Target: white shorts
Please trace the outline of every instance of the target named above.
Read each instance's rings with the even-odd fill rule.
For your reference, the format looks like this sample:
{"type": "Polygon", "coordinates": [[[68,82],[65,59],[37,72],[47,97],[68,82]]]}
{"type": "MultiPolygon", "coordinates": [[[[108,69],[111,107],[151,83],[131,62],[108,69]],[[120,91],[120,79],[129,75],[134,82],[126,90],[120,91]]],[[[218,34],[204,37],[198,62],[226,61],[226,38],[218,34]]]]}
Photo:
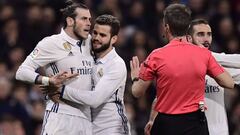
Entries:
{"type": "Polygon", "coordinates": [[[66,114],[57,113],[48,111],[45,112],[44,120],[43,122],[41,135],[92,135],[92,125],[90,121],[81,117],[77,116],[70,115],[66,114]]]}
{"type": "MultiPolygon", "coordinates": [[[[100,130],[96,131],[96,126],[93,126],[93,135],[131,135],[130,131],[126,132],[124,132],[122,131],[122,127],[121,126],[119,127],[115,127],[102,129],[99,131],[100,130]]],[[[130,129],[129,126],[128,128],[130,129]]]]}

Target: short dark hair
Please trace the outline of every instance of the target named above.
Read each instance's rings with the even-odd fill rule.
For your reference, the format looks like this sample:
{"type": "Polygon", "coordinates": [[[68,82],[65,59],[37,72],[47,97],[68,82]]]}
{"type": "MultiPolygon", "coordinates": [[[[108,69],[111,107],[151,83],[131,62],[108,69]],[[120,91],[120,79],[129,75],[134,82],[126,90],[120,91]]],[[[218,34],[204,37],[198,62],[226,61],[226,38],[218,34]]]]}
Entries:
{"type": "Polygon", "coordinates": [[[60,10],[62,13],[63,17],[62,17],[64,25],[63,23],[63,27],[66,28],[67,24],[66,19],[67,17],[71,17],[71,18],[75,19],[75,18],[77,15],[75,11],[77,8],[80,8],[88,10],[89,9],[85,4],[79,3],[74,2],[70,0],[69,0],[65,3],[66,5],[66,7],[60,10]]]}
{"type": "Polygon", "coordinates": [[[171,4],[165,9],[164,14],[164,20],[165,24],[168,24],[171,32],[173,36],[183,36],[187,34],[187,32],[191,19],[191,10],[186,6],[182,4],[171,4]]]}
{"type": "Polygon", "coordinates": [[[194,31],[193,28],[195,25],[204,24],[209,25],[208,21],[204,19],[195,19],[193,20],[192,20],[189,26],[187,34],[192,35],[193,35],[194,31]]]}
{"type": "Polygon", "coordinates": [[[96,24],[103,25],[107,25],[111,27],[111,36],[113,36],[118,35],[120,28],[120,21],[115,17],[111,15],[103,14],[105,15],[101,15],[96,18],[95,23],[96,24]]]}

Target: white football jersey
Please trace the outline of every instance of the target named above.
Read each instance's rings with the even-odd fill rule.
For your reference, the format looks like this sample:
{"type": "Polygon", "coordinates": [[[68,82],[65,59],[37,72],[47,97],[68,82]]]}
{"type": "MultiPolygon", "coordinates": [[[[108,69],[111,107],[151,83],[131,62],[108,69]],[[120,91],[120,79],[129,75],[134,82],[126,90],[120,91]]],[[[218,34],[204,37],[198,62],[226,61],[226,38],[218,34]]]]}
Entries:
{"type": "Polygon", "coordinates": [[[95,87],[93,91],[85,91],[77,93],[75,92],[76,90],[69,87],[65,87],[63,94],[63,98],[73,101],[77,103],[81,103],[89,105],[92,107],[92,115],[93,131],[94,135],[104,135],[108,134],[125,135],[130,135],[129,124],[125,111],[124,103],[123,99],[127,74],[125,63],[121,57],[116,53],[115,49],[112,49],[107,55],[102,58],[98,59],[94,67],[93,74],[95,87]]]}
{"type": "MultiPolygon", "coordinates": [[[[67,35],[63,29],[60,34],[50,36],[45,38],[39,42],[33,51],[26,59],[22,65],[19,68],[16,74],[16,78],[20,80],[31,82],[33,83],[38,75],[35,71],[38,67],[44,67],[47,76],[52,75],[65,71],[73,73],[78,73],[80,76],[69,81],[64,85],[74,88],[78,89],[79,91],[84,90],[91,90],[92,86],[92,78],[91,80],[92,68],[94,63],[93,58],[90,53],[91,46],[90,41],[91,36],[79,43],[80,41],[74,39],[67,35]]],[[[78,116],[85,118],[90,119],[90,106],[77,105],[73,103],[69,102],[69,105],[62,103],[55,103],[48,99],[46,109],[53,112],[73,115],[78,116]]]]}
{"type": "MultiPolygon", "coordinates": [[[[125,63],[122,59],[115,51],[115,48],[104,57],[102,59],[98,59],[96,67],[97,67],[95,71],[94,69],[95,84],[101,83],[105,83],[105,85],[113,85],[119,86],[112,90],[111,96],[107,99],[105,103],[101,105],[96,108],[92,108],[92,110],[93,133],[96,135],[104,135],[110,133],[121,133],[121,135],[130,135],[128,119],[127,119],[125,111],[124,101],[123,99],[126,81],[127,73],[125,63]],[[109,73],[119,72],[120,71],[125,71],[120,73],[119,75],[123,79],[116,82],[112,82],[114,81],[109,80],[109,83],[105,81],[104,75],[105,76],[111,80],[111,76],[107,77],[109,73]]],[[[98,87],[102,87],[102,91],[104,94],[104,87],[97,85],[95,86],[98,87]]]]}
{"type": "Polygon", "coordinates": [[[208,123],[209,131],[210,135],[228,135],[228,130],[227,117],[224,102],[224,88],[223,88],[217,84],[217,82],[212,78],[208,76],[206,76],[206,82],[205,97],[206,107],[207,105],[206,115],[208,123]]]}
{"type": "Polygon", "coordinates": [[[231,68],[240,68],[240,55],[238,54],[232,54],[218,53],[212,52],[212,54],[219,64],[220,64],[224,67],[231,68]]]}
{"type": "MultiPolygon", "coordinates": [[[[212,78],[208,76],[206,76],[206,82],[205,97],[206,107],[207,105],[206,115],[208,122],[208,124],[210,135],[227,135],[229,134],[228,127],[227,118],[224,101],[224,88],[218,85],[216,81],[212,78]]],[[[240,69],[237,69],[240,64],[240,55],[236,54],[233,54],[227,55],[223,53],[220,54],[216,53],[212,53],[215,58],[230,74],[236,82],[240,80],[240,69]]]]}

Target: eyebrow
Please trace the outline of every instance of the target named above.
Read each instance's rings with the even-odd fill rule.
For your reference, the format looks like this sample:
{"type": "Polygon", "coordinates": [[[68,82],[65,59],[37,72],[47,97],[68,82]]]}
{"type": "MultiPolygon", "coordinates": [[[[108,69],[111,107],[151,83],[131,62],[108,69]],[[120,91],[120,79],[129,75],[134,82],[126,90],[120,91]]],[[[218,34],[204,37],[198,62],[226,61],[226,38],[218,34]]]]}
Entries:
{"type": "Polygon", "coordinates": [[[99,32],[98,32],[95,30],[93,30],[93,32],[98,34],[102,36],[107,36],[107,34],[99,32]]]}

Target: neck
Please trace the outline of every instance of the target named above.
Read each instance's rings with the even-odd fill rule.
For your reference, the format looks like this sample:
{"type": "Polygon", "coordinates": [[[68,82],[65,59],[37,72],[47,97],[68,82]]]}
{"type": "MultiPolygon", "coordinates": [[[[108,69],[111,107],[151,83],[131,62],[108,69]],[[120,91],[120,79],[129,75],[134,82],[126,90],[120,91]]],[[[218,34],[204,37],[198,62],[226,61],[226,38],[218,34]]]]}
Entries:
{"type": "Polygon", "coordinates": [[[83,40],[81,39],[74,34],[72,27],[67,27],[63,30],[65,31],[67,35],[76,40],[83,40]]]}
{"type": "Polygon", "coordinates": [[[170,36],[169,41],[173,40],[186,41],[187,41],[187,39],[186,35],[182,36],[170,36]]]}

